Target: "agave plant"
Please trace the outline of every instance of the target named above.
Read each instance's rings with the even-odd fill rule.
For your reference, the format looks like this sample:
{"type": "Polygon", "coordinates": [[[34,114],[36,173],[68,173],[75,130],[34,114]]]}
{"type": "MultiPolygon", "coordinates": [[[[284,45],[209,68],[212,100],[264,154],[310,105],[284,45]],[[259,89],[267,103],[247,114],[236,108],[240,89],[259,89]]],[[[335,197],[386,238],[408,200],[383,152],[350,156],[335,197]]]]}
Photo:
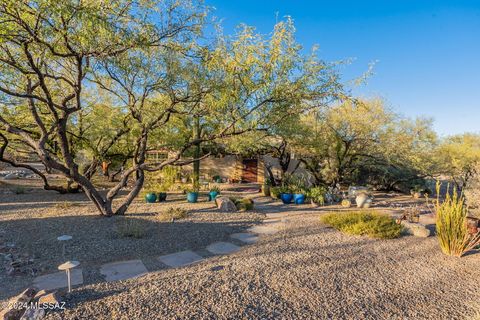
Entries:
{"type": "Polygon", "coordinates": [[[463,194],[459,194],[455,188],[451,196],[448,191],[445,199],[442,203],[439,198],[439,183],[437,185],[436,217],[437,215],[436,226],[437,236],[439,240],[441,249],[445,254],[460,257],[469,251],[480,245],[480,232],[471,235],[468,231],[467,222],[467,207],[465,203],[463,194]]]}

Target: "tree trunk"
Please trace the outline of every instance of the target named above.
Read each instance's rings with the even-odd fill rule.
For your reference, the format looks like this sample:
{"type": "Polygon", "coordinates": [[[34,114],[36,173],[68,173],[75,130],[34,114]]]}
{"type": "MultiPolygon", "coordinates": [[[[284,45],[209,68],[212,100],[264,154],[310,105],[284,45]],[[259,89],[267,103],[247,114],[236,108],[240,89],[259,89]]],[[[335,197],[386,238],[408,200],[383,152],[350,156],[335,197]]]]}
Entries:
{"type": "MultiPolygon", "coordinates": [[[[200,142],[197,142],[194,147],[194,158],[196,159],[193,163],[193,184],[195,187],[199,187],[200,181],[199,182],[200,176],[200,162],[199,158],[200,158],[201,149],[200,142]]],[[[199,116],[195,116],[194,131],[194,139],[199,141],[201,134],[200,122],[200,118],[199,116]]]]}

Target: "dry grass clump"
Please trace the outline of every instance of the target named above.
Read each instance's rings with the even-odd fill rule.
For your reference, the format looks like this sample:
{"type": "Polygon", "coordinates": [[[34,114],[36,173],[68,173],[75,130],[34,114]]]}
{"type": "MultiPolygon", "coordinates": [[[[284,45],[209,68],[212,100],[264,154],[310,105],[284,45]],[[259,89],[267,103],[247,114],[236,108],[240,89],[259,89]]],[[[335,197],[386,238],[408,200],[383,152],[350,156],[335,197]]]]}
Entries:
{"type": "Polygon", "coordinates": [[[162,212],[158,215],[158,219],[161,221],[169,221],[173,222],[173,221],[186,218],[188,216],[188,212],[184,209],[176,207],[171,207],[166,210],[162,212]]]}
{"type": "Polygon", "coordinates": [[[355,235],[366,235],[375,238],[390,239],[400,237],[402,230],[402,226],[398,224],[391,218],[387,215],[378,213],[373,211],[352,211],[354,212],[341,213],[330,213],[322,216],[321,221],[345,233],[355,235]]]}
{"type": "Polygon", "coordinates": [[[126,238],[134,238],[138,239],[143,238],[146,234],[146,229],[143,223],[140,219],[123,217],[117,223],[117,231],[120,236],[126,238]]]}

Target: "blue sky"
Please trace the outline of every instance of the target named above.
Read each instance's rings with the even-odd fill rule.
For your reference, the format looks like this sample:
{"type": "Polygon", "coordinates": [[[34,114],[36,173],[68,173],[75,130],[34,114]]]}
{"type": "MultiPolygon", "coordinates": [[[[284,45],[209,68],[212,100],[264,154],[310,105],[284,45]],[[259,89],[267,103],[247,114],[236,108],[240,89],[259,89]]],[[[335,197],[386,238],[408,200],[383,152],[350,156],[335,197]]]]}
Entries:
{"type": "Polygon", "coordinates": [[[362,96],[382,96],[394,110],[406,116],[412,117],[422,115],[434,118],[436,130],[442,135],[461,133],[467,131],[480,132],[480,0],[466,1],[393,0],[373,1],[332,1],[240,0],[236,1],[206,0],[206,4],[215,7],[214,15],[222,19],[225,33],[233,32],[235,26],[244,23],[255,26],[262,33],[270,32],[278,14],[280,18],[289,14],[295,21],[298,41],[308,49],[317,43],[320,47],[320,55],[324,60],[331,61],[353,58],[352,64],[342,68],[345,80],[352,79],[366,71],[370,62],[377,61],[373,75],[365,86],[355,89],[355,93],[362,96]]]}

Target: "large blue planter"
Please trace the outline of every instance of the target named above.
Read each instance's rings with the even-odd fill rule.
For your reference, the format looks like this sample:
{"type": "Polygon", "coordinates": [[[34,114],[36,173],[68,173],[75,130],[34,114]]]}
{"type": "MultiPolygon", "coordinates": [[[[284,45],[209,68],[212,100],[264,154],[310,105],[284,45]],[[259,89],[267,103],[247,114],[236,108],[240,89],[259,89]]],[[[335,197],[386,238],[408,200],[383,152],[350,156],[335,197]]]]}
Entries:
{"type": "Polygon", "coordinates": [[[287,204],[292,202],[293,198],[293,194],[289,193],[281,193],[280,196],[280,198],[284,204],[287,204]]]}
{"type": "Polygon", "coordinates": [[[216,197],[218,196],[219,192],[215,191],[210,191],[209,194],[209,199],[210,201],[215,200],[216,197]]]}
{"type": "Polygon", "coordinates": [[[145,197],[146,202],[149,203],[155,203],[157,199],[157,195],[154,193],[147,193],[145,197]]]}
{"type": "Polygon", "coordinates": [[[187,201],[190,203],[196,203],[198,199],[198,192],[188,192],[187,195],[187,201]]]}
{"type": "Polygon", "coordinates": [[[294,194],[293,199],[295,204],[304,204],[305,200],[305,198],[306,198],[304,194],[294,194]]]}

